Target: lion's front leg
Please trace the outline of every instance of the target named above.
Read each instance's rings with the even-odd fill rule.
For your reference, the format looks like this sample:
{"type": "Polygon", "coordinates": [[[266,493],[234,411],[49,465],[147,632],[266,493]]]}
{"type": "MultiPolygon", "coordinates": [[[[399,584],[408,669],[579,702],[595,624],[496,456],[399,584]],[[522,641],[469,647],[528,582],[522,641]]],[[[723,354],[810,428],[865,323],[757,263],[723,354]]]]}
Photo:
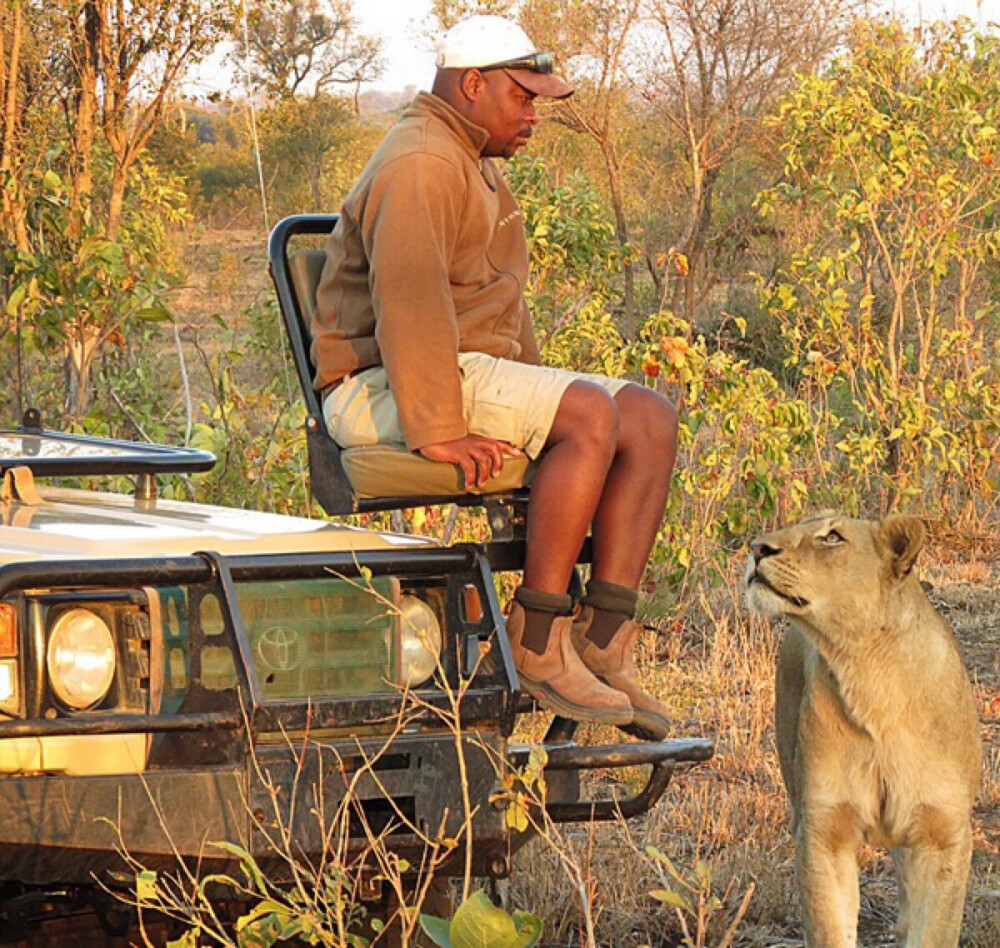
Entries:
{"type": "Polygon", "coordinates": [[[807,948],[856,948],[859,905],[859,887],[856,854],[861,837],[847,813],[850,807],[835,808],[817,818],[815,814],[804,814],[798,831],[796,866],[807,948]]]}
{"type": "Polygon", "coordinates": [[[898,897],[899,908],[895,930],[897,948],[905,948],[909,930],[909,895],[905,870],[906,850],[899,848],[892,848],[890,852],[897,877],[898,897]]]}
{"type": "Polygon", "coordinates": [[[893,853],[901,895],[905,892],[905,907],[898,926],[900,941],[906,948],[958,948],[966,888],[972,853],[972,829],[966,825],[955,828],[947,842],[939,837],[936,844],[926,843],[900,848],[893,853]]]}

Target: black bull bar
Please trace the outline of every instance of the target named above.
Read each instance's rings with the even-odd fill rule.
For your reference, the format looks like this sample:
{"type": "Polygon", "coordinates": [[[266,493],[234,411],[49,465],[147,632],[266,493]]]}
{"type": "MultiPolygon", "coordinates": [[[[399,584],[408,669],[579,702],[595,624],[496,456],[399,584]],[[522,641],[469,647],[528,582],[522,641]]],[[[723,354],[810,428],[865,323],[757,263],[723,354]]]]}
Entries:
{"type": "MultiPolygon", "coordinates": [[[[264,700],[252,668],[250,647],[233,591],[233,582],[322,577],[334,573],[348,577],[370,574],[407,576],[425,573],[477,572],[494,615],[500,619],[486,549],[473,543],[441,548],[231,556],[206,552],[174,557],[16,562],[0,567],[0,602],[15,591],[50,587],[79,588],[214,584],[229,613],[241,687],[247,704],[242,711],[209,711],[178,714],[88,713],[86,717],[0,721],[0,739],[74,735],[231,731],[259,725],[267,729],[365,724],[390,717],[401,698],[392,694],[361,703],[352,699],[325,699],[321,702],[264,700]]],[[[696,738],[586,746],[573,743],[577,723],[556,716],[541,745],[548,755],[544,770],[548,780],[558,782],[557,775],[595,769],[652,765],[645,786],[631,798],[585,802],[546,801],[546,810],[553,822],[602,821],[634,817],[650,810],[663,795],[677,764],[704,762],[714,755],[714,743],[710,739],[696,738]]],[[[517,700],[517,680],[506,635],[496,637],[511,685],[511,692],[470,688],[464,701],[476,715],[494,718],[507,734],[518,712],[531,709],[531,701],[517,700]]],[[[513,766],[521,767],[529,760],[530,745],[509,744],[507,756],[513,766]]],[[[429,709],[446,701],[426,700],[429,709]]]]}

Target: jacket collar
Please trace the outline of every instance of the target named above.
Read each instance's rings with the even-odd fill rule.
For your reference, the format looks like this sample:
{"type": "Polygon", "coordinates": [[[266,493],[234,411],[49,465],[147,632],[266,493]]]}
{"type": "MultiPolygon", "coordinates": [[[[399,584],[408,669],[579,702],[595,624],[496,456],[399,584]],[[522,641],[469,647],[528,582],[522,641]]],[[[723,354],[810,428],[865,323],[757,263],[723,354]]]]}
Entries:
{"type": "Polygon", "coordinates": [[[474,158],[478,160],[489,139],[489,132],[468,120],[445,101],[432,93],[420,92],[412,102],[404,114],[423,117],[428,114],[441,121],[454,133],[464,147],[468,149],[474,158]]]}

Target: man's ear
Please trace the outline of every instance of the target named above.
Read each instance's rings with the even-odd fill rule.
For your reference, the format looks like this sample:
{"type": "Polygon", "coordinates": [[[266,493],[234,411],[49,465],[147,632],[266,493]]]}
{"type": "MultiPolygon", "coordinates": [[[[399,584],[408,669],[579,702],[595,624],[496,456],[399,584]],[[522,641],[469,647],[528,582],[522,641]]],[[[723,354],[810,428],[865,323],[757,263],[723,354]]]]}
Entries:
{"type": "Polygon", "coordinates": [[[482,73],[478,69],[470,68],[465,71],[461,76],[459,80],[459,88],[463,96],[472,103],[479,99],[486,87],[486,80],[482,73]]]}
{"type": "Polygon", "coordinates": [[[877,523],[876,536],[878,544],[891,567],[893,574],[896,578],[902,578],[910,572],[925,541],[926,533],[925,527],[920,519],[909,515],[891,515],[877,523]]]}

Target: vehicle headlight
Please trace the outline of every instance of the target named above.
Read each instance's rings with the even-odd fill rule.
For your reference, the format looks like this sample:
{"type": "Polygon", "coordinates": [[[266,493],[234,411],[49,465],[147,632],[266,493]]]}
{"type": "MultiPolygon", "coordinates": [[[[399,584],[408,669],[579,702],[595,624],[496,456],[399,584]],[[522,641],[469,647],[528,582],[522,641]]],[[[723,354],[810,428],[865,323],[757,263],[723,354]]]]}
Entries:
{"type": "Polygon", "coordinates": [[[87,609],[75,608],[61,614],[52,626],[49,636],[46,660],[50,685],[57,698],[68,707],[75,710],[83,710],[96,706],[108,693],[114,678],[116,660],[113,636],[107,624],[97,615],[87,609]]]}
{"type": "Polygon", "coordinates": [[[427,603],[415,596],[403,595],[400,600],[401,653],[400,684],[409,687],[417,687],[432,677],[439,664],[442,647],[441,627],[433,610],[427,603]]]}

